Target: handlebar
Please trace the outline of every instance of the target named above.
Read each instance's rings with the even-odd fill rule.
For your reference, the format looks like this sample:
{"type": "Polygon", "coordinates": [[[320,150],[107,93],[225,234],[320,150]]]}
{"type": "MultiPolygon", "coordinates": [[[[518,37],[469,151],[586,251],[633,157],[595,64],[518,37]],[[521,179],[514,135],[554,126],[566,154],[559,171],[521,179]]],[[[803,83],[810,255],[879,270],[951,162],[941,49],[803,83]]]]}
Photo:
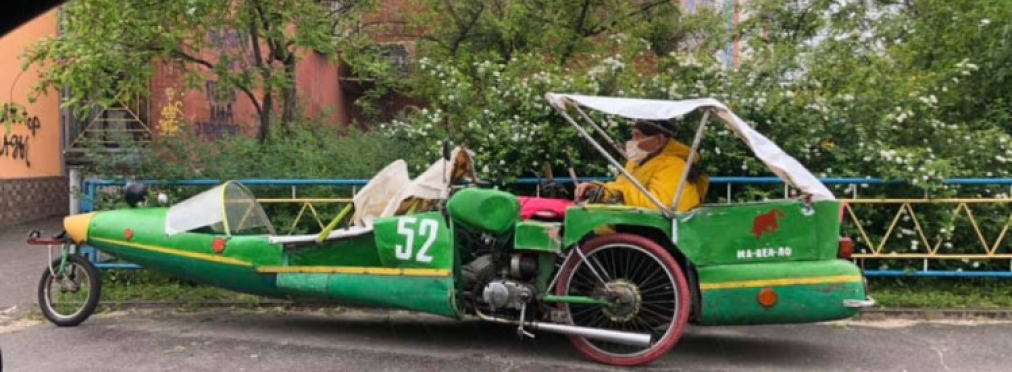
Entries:
{"type": "Polygon", "coordinates": [[[66,233],[65,229],[58,234],[48,238],[43,238],[41,230],[31,230],[28,235],[27,244],[32,245],[59,245],[67,243],[66,233]]]}

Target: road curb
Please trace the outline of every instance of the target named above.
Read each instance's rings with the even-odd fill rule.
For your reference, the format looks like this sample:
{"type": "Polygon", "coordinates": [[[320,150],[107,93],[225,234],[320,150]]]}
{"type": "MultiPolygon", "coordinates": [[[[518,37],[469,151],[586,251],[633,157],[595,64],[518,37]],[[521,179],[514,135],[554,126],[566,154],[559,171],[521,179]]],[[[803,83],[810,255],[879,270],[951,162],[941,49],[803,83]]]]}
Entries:
{"type": "Polygon", "coordinates": [[[909,308],[874,308],[862,310],[857,319],[864,320],[893,319],[910,319],[923,320],[946,319],[980,319],[1003,320],[1012,320],[1012,309],[931,309],[909,308]]]}

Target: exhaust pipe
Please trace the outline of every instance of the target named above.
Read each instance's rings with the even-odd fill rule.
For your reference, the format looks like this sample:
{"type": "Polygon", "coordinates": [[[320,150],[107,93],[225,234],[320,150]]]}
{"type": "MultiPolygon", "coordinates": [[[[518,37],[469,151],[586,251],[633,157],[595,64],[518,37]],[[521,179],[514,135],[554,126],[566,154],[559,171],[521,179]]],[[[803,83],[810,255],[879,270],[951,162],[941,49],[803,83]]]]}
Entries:
{"type": "MultiPolygon", "coordinates": [[[[607,330],[603,329],[541,322],[524,322],[524,328],[535,330],[541,330],[554,333],[575,336],[633,346],[646,348],[652,346],[652,336],[648,334],[607,330]]],[[[485,321],[502,324],[517,325],[518,321],[503,319],[486,315],[476,311],[478,317],[485,321]]]]}

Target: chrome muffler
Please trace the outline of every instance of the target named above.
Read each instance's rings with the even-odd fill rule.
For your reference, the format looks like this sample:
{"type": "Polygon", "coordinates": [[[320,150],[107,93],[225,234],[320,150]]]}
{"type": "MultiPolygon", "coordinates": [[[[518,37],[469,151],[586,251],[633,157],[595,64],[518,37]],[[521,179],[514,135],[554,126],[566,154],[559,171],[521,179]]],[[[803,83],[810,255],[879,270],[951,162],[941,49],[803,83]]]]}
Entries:
{"type": "MultiPolygon", "coordinates": [[[[652,336],[649,334],[608,330],[595,328],[540,322],[524,322],[522,329],[539,330],[560,334],[577,336],[597,340],[612,342],[631,346],[647,348],[652,345],[652,336]]],[[[477,312],[479,319],[490,322],[495,323],[515,325],[519,325],[518,321],[493,317],[477,312]]]]}

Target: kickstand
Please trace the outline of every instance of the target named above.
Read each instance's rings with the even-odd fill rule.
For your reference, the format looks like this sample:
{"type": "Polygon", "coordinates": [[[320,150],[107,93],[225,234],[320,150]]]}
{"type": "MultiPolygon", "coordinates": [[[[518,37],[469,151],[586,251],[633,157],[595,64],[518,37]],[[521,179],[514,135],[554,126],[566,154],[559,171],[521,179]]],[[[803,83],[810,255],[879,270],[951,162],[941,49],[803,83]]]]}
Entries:
{"type": "Polygon", "coordinates": [[[535,335],[531,333],[526,331],[524,328],[527,304],[525,302],[521,308],[520,319],[517,330],[518,337],[522,340],[526,337],[531,339],[535,339],[535,335]]]}

